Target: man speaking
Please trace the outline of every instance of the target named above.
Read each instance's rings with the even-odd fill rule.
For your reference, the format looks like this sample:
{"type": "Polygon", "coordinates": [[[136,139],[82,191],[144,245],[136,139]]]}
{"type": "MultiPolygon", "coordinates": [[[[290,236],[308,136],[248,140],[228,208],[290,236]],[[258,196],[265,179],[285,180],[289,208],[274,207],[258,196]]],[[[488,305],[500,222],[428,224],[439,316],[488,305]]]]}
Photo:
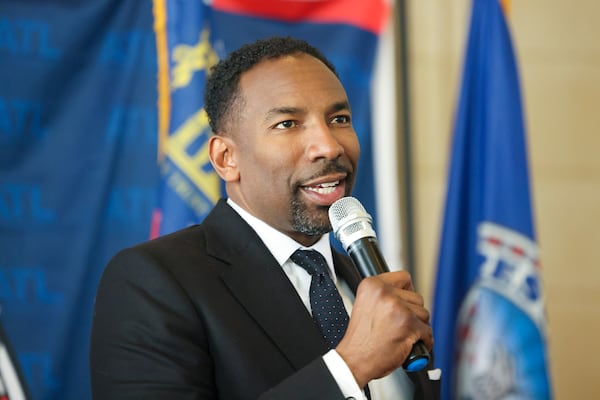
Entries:
{"type": "Polygon", "coordinates": [[[429,314],[406,272],[390,272],[361,280],[350,259],[333,251],[329,243],[329,205],[352,193],[360,151],[348,99],[331,63],[315,48],[302,41],[289,38],[268,38],[240,48],[214,67],[206,85],[205,106],[214,135],[209,140],[209,156],[214,169],[224,181],[228,198],[220,201],[202,223],[122,251],[110,261],[98,288],[91,341],[91,374],[93,399],[367,399],[437,398],[437,382],[430,382],[426,371],[408,374],[400,368],[414,344],[421,340],[430,351],[433,343],[429,314]]]}

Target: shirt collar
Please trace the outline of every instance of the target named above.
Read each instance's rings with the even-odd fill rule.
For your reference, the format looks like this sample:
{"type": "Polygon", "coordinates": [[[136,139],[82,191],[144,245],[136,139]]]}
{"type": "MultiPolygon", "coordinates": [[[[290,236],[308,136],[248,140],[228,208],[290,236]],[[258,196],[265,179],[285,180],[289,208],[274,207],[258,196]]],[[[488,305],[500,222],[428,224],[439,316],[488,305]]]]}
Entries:
{"type": "Polygon", "coordinates": [[[275,258],[280,265],[284,264],[297,249],[309,249],[319,251],[326,259],[331,275],[335,280],[335,272],[333,266],[333,260],[329,236],[328,234],[323,235],[313,246],[305,247],[288,236],[277,230],[248,212],[228,197],[227,202],[255,231],[275,258]]]}

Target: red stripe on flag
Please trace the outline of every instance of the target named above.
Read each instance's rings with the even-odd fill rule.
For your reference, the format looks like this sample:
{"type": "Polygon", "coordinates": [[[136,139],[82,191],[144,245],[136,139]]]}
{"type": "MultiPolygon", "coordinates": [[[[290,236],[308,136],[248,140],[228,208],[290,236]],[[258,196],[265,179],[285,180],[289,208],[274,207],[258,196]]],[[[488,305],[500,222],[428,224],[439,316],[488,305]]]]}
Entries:
{"type": "Polygon", "coordinates": [[[298,22],[302,21],[324,23],[340,23],[352,25],[377,34],[381,32],[389,10],[386,0],[213,0],[212,5],[213,9],[226,12],[286,21],[291,22],[298,22]]]}
{"type": "Polygon", "coordinates": [[[158,209],[153,210],[151,221],[150,235],[150,239],[154,239],[160,236],[160,228],[162,220],[162,214],[163,216],[162,210],[157,208],[158,209]]]}

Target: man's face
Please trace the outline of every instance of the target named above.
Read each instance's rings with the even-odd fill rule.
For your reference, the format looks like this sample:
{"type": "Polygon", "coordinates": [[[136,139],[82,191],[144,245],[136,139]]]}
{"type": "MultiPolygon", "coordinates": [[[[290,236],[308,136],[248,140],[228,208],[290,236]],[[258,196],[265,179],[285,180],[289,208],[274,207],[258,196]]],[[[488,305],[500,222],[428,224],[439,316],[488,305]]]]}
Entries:
{"type": "Polygon", "coordinates": [[[235,151],[231,154],[237,165],[239,180],[227,183],[228,194],[237,203],[255,216],[301,243],[309,245],[331,229],[327,212],[330,205],[340,198],[349,195],[353,187],[360,150],[358,140],[352,126],[350,109],[345,91],[338,79],[322,62],[308,55],[302,54],[264,61],[242,75],[240,81],[239,115],[235,115],[230,119],[228,136],[232,138],[235,151]]]}

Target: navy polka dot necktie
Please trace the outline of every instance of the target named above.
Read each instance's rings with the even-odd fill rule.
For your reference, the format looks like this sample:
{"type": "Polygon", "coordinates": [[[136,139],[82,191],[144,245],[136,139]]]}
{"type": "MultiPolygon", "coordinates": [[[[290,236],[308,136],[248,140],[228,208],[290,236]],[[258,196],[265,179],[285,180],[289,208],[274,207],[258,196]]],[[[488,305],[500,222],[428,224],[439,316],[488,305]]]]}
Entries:
{"type": "Polygon", "coordinates": [[[341,297],[334,283],[329,274],[328,267],[325,259],[321,253],[313,250],[296,250],[291,257],[292,261],[306,270],[312,277],[310,287],[310,301],[313,319],[317,325],[330,349],[335,348],[345,333],[349,319],[341,297]]]}

